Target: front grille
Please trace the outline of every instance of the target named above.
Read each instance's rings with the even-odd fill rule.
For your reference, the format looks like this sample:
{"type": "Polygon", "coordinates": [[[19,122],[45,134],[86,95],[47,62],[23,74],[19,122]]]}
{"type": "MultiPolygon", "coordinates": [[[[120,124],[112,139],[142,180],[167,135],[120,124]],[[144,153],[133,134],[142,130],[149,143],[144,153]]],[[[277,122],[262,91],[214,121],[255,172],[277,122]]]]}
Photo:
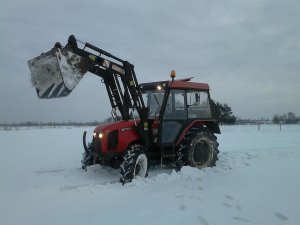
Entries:
{"type": "Polygon", "coordinates": [[[102,150],[101,139],[97,138],[94,138],[93,142],[94,144],[94,149],[93,153],[95,157],[100,157],[102,154],[102,150]]]}
{"type": "Polygon", "coordinates": [[[116,149],[118,142],[118,130],[117,130],[110,132],[108,135],[108,151],[116,149]]]}

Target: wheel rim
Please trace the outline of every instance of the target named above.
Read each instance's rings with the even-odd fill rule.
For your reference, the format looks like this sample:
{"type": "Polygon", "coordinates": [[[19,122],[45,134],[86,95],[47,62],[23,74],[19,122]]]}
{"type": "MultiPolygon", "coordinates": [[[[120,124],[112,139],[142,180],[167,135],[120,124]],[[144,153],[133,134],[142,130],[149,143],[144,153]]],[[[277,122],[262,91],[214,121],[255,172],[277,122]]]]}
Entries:
{"type": "Polygon", "coordinates": [[[136,176],[145,177],[147,173],[148,162],[147,164],[147,158],[145,154],[140,154],[137,159],[136,162],[134,169],[134,179],[136,176]]]}
{"type": "Polygon", "coordinates": [[[194,150],[193,153],[193,160],[195,163],[197,167],[205,167],[208,165],[212,158],[212,153],[210,143],[208,140],[203,140],[203,139],[201,140],[195,144],[194,150]]]}

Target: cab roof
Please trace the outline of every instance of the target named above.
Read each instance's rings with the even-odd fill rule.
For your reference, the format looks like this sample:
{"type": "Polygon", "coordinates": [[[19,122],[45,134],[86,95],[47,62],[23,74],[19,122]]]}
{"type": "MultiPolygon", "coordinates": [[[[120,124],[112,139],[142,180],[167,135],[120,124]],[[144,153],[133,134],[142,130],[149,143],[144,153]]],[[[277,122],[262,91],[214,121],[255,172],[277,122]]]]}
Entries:
{"type": "Polygon", "coordinates": [[[167,87],[173,89],[177,89],[196,90],[203,90],[207,91],[209,90],[209,86],[207,83],[203,83],[191,82],[189,81],[193,78],[187,78],[185,79],[176,80],[170,81],[161,81],[148,83],[144,83],[140,84],[140,88],[143,90],[157,90],[157,86],[161,86],[163,89],[167,87]]]}
{"type": "Polygon", "coordinates": [[[209,85],[206,83],[201,83],[191,82],[179,80],[176,80],[172,81],[168,81],[168,87],[172,88],[187,89],[194,89],[209,90],[209,85]]]}

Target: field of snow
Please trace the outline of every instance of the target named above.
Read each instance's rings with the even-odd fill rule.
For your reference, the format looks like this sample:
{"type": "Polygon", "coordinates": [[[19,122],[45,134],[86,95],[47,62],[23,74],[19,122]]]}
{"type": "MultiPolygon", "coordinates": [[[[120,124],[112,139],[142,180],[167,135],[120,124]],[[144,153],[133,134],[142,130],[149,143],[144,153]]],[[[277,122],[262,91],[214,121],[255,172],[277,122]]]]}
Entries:
{"type": "MultiPolygon", "coordinates": [[[[97,166],[90,167],[87,172],[83,171],[80,164],[82,149],[82,133],[84,128],[72,128],[24,129],[5,131],[0,129],[0,149],[1,153],[0,164],[0,176],[1,180],[0,191],[0,225],[59,225],[63,224],[82,225],[86,224],[109,225],[148,225],[184,224],[189,225],[198,224],[203,225],[240,224],[271,225],[286,224],[295,225],[300,224],[300,125],[282,126],[281,132],[278,126],[272,125],[261,125],[259,132],[257,126],[221,126],[222,135],[218,135],[220,154],[216,167],[199,170],[194,168],[185,167],[178,173],[171,169],[163,169],[159,167],[150,168],[149,177],[135,180],[131,183],[122,186],[119,182],[118,170],[97,166]]],[[[85,129],[91,133],[93,128],[89,127],[85,129]]]]}

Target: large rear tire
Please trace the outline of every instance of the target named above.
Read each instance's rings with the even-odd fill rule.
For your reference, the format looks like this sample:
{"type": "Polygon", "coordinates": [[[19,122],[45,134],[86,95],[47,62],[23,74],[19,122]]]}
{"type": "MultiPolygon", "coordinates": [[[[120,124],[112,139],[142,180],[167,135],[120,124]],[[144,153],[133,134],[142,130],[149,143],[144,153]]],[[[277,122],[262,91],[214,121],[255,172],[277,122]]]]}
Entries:
{"type": "Polygon", "coordinates": [[[126,152],[123,157],[123,161],[120,167],[120,176],[121,176],[120,180],[122,184],[124,184],[131,181],[138,176],[141,177],[146,177],[148,173],[148,161],[147,157],[145,153],[145,148],[141,145],[133,145],[129,147],[129,148],[126,152]]]}
{"type": "Polygon", "coordinates": [[[211,167],[215,166],[218,159],[218,152],[219,154],[217,138],[209,129],[203,129],[197,132],[189,132],[186,136],[177,153],[177,165],[180,169],[182,166],[189,165],[193,167],[202,168],[207,167],[211,167]]]}

